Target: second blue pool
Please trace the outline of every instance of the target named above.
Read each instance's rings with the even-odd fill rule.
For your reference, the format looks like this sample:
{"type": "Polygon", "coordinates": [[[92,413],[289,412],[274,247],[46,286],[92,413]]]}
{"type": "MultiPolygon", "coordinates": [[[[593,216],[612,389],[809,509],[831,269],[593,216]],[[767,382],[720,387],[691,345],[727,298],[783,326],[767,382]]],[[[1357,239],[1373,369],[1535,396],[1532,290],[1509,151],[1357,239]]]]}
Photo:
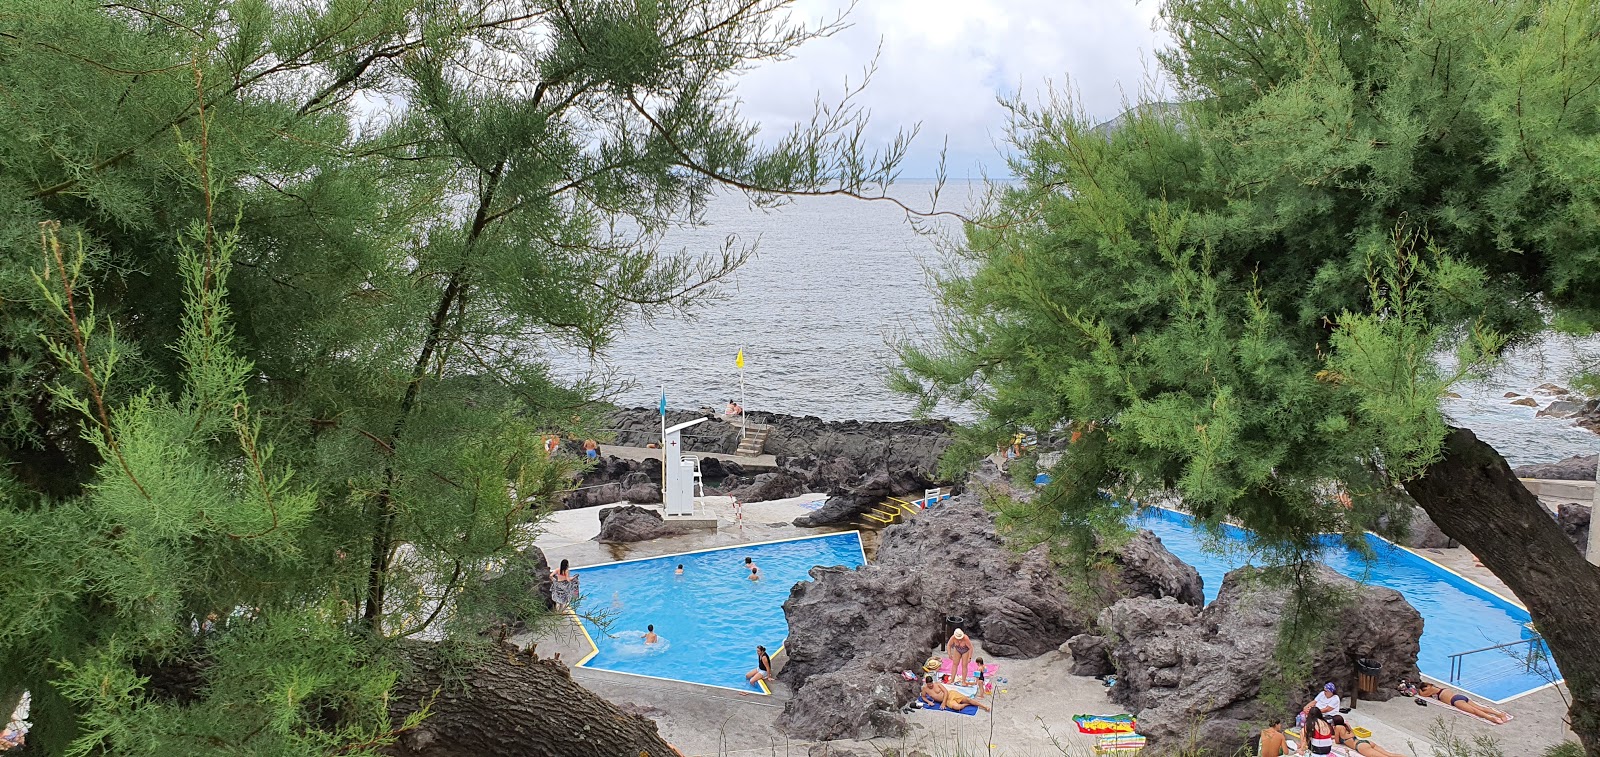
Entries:
{"type": "MultiPolygon", "coordinates": [[[[1451,682],[1451,655],[1529,638],[1530,613],[1517,605],[1409,551],[1370,534],[1366,536],[1375,557],[1370,561],[1329,537],[1320,561],[1358,581],[1399,591],[1424,618],[1418,665],[1424,674],[1441,681],[1451,682]]],[[[1252,563],[1247,531],[1224,525],[1224,538],[1219,542],[1185,515],[1157,507],[1144,507],[1131,519],[1132,525],[1152,530],[1172,553],[1200,571],[1207,603],[1216,598],[1227,571],[1252,563]]],[[[1459,680],[1450,684],[1501,702],[1542,687],[1558,676],[1546,657],[1528,668],[1525,644],[1510,649],[1476,653],[1464,659],[1459,680]]]]}

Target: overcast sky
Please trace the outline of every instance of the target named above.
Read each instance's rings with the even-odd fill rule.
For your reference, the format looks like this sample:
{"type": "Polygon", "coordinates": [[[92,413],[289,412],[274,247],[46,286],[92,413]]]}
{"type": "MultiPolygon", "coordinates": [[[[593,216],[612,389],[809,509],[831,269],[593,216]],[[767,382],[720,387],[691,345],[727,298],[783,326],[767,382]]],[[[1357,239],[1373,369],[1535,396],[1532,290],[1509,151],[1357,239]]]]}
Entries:
{"type": "MultiPolygon", "coordinates": [[[[813,97],[819,90],[827,101],[838,99],[847,76],[853,84],[881,44],[878,70],[861,102],[872,110],[873,135],[881,144],[899,127],[921,122],[923,129],[901,176],[908,178],[930,177],[945,137],[949,138],[949,173],[952,181],[977,176],[982,165],[995,177],[1007,175],[1001,152],[1006,115],[995,99],[1021,91],[1025,100],[1038,100],[1049,85],[1072,88],[1096,120],[1108,120],[1122,111],[1123,102],[1137,100],[1141,87],[1159,72],[1152,53],[1166,45],[1166,32],[1154,28],[1157,0],[861,0],[849,18],[852,27],[835,36],[806,44],[792,60],[763,67],[745,76],[738,88],[746,116],[761,122],[764,133],[778,134],[812,113],[813,97]]],[[[797,0],[794,11],[804,19],[834,18],[849,0],[797,0]]]]}

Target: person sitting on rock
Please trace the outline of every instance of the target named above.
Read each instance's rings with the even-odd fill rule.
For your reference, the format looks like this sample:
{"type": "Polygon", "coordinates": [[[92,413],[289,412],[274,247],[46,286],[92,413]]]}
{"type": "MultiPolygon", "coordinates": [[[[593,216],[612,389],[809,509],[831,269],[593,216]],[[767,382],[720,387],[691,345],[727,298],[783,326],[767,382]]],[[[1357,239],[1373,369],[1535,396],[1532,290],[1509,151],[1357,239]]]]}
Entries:
{"type": "Polygon", "coordinates": [[[1384,749],[1371,740],[1357,737],[1342,715],[1334,715],[1331,719],[1335,734],[1335,738],[1340,744],[1364,757],[1408,757],[1384,749]]]}
{"type": "Polygon", "coordinates": [[[983,703],[973,700],[952,687],[941,684],[935,681],[931,674],[924,677],[924,684],[920,696],[923,701],[931,705],[938,705],[955,712],[959,712],[968,706],[974,706],[985,711],[989,711],[990,707],[983,703]]]}
{"type": "Polygon", "coordinates": [[[1413,686],[1406,682],[1402,682],[1404,686],[1410,686],[1412,695],[1436,699],[1440,702],[1448,704],[1462,711],[1488,721],[1494,724],[1503,724],[1512,718],[1509,714],[1473,702],[1462,692],[1428,683],[1424,683],[1419,686],[1413,686]]]}
{"type": "Polygon", "coordinates": [[[743,413],[743,407],[731,399],[728,399],[724,411],[722,418],[726,420],[737,417],[743,413]]]}

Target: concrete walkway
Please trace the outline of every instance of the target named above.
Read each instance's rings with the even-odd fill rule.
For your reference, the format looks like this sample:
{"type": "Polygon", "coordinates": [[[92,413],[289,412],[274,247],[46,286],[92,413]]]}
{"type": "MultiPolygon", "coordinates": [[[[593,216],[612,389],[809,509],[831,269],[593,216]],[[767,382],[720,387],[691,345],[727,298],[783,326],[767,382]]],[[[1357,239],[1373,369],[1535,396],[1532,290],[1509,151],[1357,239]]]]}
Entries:
{"type": "MultiPolygon", "coordinates": [[[[631,544],[601,544],[593,540],[599,533],[599,511],[608,505],[553,512],[544,518],[532,533],[533,544],[541,549],[552,564],[567,558],[573,566],[584,566],[635,558],[656,556],[738,544],[767,541],[839,530],[793,527],[792,520],[811,511],[804,505],[823,501],[826,494],[809,493],[786,499],[742,504],[736,509],[732,497],[697,497],[697,515],[717,518],[718,528],[631,544]]],[[[642,504],[644,508],[662,511],[661,504],[642,504]]]]}
{"type": "MultiPolygon", "coordinates": [[[[684,455],[714,459],[724,462],[735,463],[746,468],[777,469],[776,457],[771,454],[748,456],[711,452],[688,450],[684,455]]],[[[662,450],[640,447],[634,447],[602,444],[599,453],[624,459],[638,461],[649,459],[661,459],[662,450]]]]}

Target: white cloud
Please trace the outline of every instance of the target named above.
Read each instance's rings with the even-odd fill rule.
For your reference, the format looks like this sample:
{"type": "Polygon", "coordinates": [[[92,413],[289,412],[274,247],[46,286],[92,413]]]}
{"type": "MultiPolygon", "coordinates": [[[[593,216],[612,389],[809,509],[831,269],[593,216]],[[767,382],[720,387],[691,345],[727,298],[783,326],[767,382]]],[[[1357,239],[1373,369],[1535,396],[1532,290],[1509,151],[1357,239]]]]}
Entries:
{"type": "MultiPolygon", "coordinates": [[[[1124,100],[1134,100],[1156,70],[1153,53],[1167,43],[1166,32],[1153,28],[1157,2],[1126,0],[862,0],[849,19],[852,28],[802,47],[792,60],[764,66],[746,75],[737,86],[747,116],[759,121],[766,131],[780,133],[811,114],[814,95],[821,91],[825,101],[837,100],[847,79],[854,84],[881,44],[877,73],[860,102],[873,112],[872,136],[881,141],[919,121],[923,128],[903,174],[908,177],[930,176],[940,148],[948,135],[950,174],[954,180],[977,175],[982,165],[992,174],[1005,174],[1001,148],[1006,117],[996,98],[1021,92],[1026,100],[1036,100],[1050,84],[1073,87],[1090,114],[1103,121],[1122,112],[1124,100]]],[[[848,0],[800,0],[793,9],[799,19],[833,18],[848,0]]]]}

